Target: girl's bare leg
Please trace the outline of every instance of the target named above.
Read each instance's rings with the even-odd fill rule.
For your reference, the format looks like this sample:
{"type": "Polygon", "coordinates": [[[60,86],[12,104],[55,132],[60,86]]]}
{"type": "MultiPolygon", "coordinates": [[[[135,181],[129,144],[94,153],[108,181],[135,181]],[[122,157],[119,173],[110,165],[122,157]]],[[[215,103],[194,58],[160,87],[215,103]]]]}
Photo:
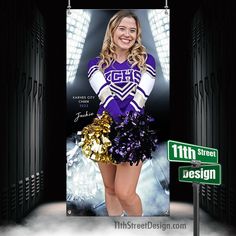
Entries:
{"type": "Polygon", "coordinates": [[[123,209],[118,198],[117,197],[115,193],[115,184],[114,186],[115,181],[115,177],[117,168],[116,166],[112,164],[98,163],[99,168],[102,175],[103,180],[105,188],[105,198],[106,206],[108,213],[109,216],[118,216],[122,215],[123,211],[123,209]]]}
{"type": "Polygon", "coordinates": [[[117,167],[115,179],[115,192],[123,208],[129,216],[141,216],[143,212],[142,211],[142,205],[141,200],[137,193],[136,194],[136,189],[142,165],[141,161],[138,166],[134,165],[132,166],[131,167],[129,163],[125,163],[117,165],[117,167]]]}

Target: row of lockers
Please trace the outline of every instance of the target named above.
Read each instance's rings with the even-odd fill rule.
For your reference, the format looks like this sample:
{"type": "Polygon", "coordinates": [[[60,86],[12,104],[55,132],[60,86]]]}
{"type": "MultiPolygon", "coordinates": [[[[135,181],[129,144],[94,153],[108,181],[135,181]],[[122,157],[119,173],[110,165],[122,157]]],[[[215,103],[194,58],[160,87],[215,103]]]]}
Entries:
{"type": "Polygon", "coordinates": [[[3,47],[1,51],[2,64],[1,73],[0,99],[1,103],[0,130],[1,135],[0,164],[0,222],[18,221],[30,212],[41,200],[43,196],[44,180],[43,154],[44,150],[44,142],[43,137],[45,129],[44,119],[45,99],[44,93],[45,89],[45,32],[43,18],[35,6],[28,1],[27,5],[22,4],[18,1],[4,1],[5,5],[1,21],[1,43],[3,47]]]}
{"type": "Polygon", "coordinates": [[[234,109],[233,97],[235,97],[233,90],[233,63],[229,60],[232,58],[231,54],[234,47],[235,39],[229,24],[233,18],[233,11],[227,8],[216,6],[207,6],[197,12],[193,20],[192,29],[192,106],[193,124],[192,129],[193,143],[204,146],[213,147],[219,149],[219,162],[222,167],[222,183],[220,186],[206,185],[201,185],[201,192],[200,196],[202,208],[209,212],[213,216],[227,222],[233,222],[236,216],[235,211],[235,203],[236,199],[234,171],[235,162],[233,154],[233,139],[235,128],[234,109]]]}

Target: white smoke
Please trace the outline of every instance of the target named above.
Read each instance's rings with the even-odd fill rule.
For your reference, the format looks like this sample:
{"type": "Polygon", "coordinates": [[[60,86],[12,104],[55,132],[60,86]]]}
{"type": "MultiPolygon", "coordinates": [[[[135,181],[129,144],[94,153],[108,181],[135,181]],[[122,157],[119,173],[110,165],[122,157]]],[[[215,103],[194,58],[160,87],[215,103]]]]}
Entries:
{"type": "MultiPolygon", "coordinates": [[[[79,236],[83,236],[87,235],[94,236],[106,236],[111,235],[116,236],[120,235],[125,236],[130,236],[134,235],[137,236],[148,235],[152,236],[156,235],[160,236],[164,235],[183,236],[193,235],[193,207],[191,204],[181,203],[171,203],[170,208],[170,216],[162,217],[92,217],[66,216],[66,203],[48,203],[39,206],[28,215],[22,224],[0,227],[0,236],[79,236]],[[140,229],[115,229],[115,222],[137,225],[148,223],[151,224],[162,225],[161,229],[148,228],[140,229]],[[186,228],[184,229],[165,229],[165,224],[169,224],[171,226],[179,226],[185,224],[186,228]]],[[[207,214],[204,211],[200,210],[200,235],[214,236],[229,235],[236,235],[232,228],[214,220],[207,214]]]]}

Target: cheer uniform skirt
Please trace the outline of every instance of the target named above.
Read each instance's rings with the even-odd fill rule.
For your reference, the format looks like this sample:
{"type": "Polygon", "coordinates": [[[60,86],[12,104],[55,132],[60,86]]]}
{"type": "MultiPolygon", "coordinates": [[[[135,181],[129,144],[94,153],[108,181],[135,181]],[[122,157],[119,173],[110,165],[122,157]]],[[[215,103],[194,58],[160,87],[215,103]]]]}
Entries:
{"type": "Polygon", "coordinates": [[[150,127],[154,121],[154,118],[144,113],[146,112],[140,113],[131,111],[125,115],[121,115],[122,122],[118,124],[112,121],[112,119],[106,111],[94,118],[92,123],[84,127],[81,134],[81,141],[78,145],[82,147],[82,152],[86,157],[98,162],[117,164],[128,162],[132,165],[134,164],[138,165],[141,160],[143,162],[152,158],[152,152],[155,151],[158,145],[158,140],[156,131],[150,127]]]}

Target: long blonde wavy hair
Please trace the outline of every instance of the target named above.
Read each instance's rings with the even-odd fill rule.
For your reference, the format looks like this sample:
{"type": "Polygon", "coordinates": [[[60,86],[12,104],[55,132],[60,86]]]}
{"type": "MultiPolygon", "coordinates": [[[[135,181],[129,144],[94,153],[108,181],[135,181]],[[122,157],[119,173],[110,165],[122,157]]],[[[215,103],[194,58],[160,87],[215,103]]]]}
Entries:
{"type": "Polygon", "coordinates": [[[140,70],[143,71],[146,69],[146,63],[147,55],[146,48],[142,45],[141,40],[141,28],[140,23],[137,17],[133,12],[126,10],[120,10],[111,18],[108,24],[105,35],[103,43],[101,52],[100,53],[100,59],[101,59],[98,65],[100,70],[103,71],[111,65],[113,59],[116,54],[116,46],[113,41],[114,30],[115,31],[124,17],[131,17],[135,20],[137,28],[137,37],[136,41],[133,46],[129,49],[129,53],[127,59],[129,63],[133,66],[137,65],[140,70]]]}

